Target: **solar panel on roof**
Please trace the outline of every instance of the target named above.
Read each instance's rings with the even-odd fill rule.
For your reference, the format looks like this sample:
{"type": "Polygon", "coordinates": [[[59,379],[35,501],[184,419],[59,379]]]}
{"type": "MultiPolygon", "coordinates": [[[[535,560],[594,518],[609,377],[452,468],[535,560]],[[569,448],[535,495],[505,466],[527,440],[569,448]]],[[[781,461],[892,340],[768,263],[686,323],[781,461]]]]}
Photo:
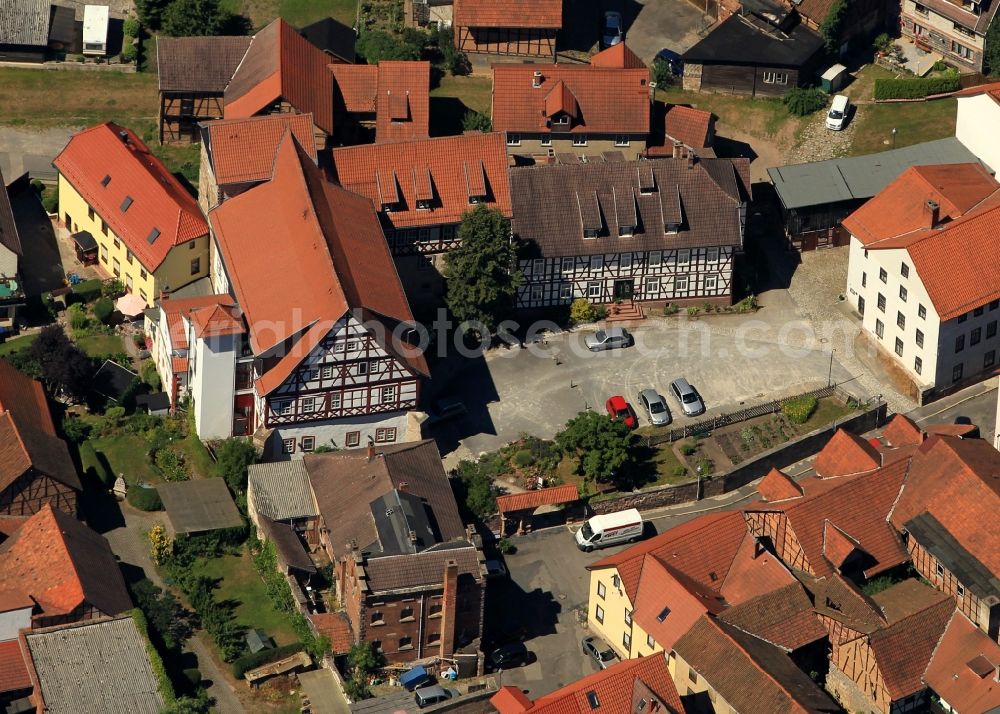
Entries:
{"type": "Polygon", "coordinates": [[[121,204],[120,208],[123,213],[126,212],[133,202],[133,198],[130,196],[126,196],[121,204]]]}
{"type": "Polygon", "coordinates": [[[657,615],[657,620],[662,623],[666,618],[669,615],[670,611],[669,607],[664,607],[662,611],[657,615]]]}
{"type": "Polygon", "coordinates": [[[111,180],[111,179],[110,175],[105,175],[101,182],[102,187],[107,187],[111,180]]]}
{"type": "Polygon", "coordinates": [[[590,691],[586,695],[589,703],[592,710],[596,710],[600,707],[600,703],[596,691],[590,691]]]}
{"type": "Polygon", "coordinates": [[[147,238],[147,242],[150,244],[153,244],[160,234],[160,230],[154,227],[151,231],[147,238]]]}

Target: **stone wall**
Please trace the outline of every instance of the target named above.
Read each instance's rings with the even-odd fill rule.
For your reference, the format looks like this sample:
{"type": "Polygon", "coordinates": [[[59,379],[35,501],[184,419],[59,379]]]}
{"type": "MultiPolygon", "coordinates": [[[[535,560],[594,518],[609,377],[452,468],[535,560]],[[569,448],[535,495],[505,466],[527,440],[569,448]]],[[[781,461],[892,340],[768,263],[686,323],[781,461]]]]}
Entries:
{"type": "MultiPolygon", "coordinates": [[[[763,477],[773,468],[782,469],[817,453],[833,435],[839,427],[856,434],[862,434],[884,425],[887,414],[886,403],[881,403],[876,406],[842,421],[836,422],[761,454],[755,458],[742,463],[723,474],[714,474],[703,481],[701,498],[721,495],[737,489],[763,477]]],[[[589,506],[597,514],[611,513],[631,508],[645,510],[694,501],[698,499],[698,485],[696,481],[677,485],[663,486],[640,490],[604,500],[592,501],[589,506]]]]}

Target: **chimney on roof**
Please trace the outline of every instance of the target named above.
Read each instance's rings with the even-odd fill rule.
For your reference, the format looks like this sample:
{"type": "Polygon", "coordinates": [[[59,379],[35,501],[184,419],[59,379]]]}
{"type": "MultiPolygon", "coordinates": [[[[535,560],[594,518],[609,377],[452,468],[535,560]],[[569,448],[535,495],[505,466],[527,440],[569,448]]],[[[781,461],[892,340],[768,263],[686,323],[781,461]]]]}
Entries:
{"type": "Polygon", "coordinates": [[[929,229],[935,228],[939,221],[939,204],[933,200],[927,200],[924,209],[924,213],[929,229]]]}
{"type": "Polygon", "coordinates": [[[688,170],[693,169],[695,157],[693,153],[689,152],[687,156],[687,166],[688,170]]]}
{"type": "Polygon", "coordinates": [[[373,461],[375,457],[375,448],[373,442],[369,441],[367,449],[367,460],[369,463],[373,461]]]}
{"type": "Polygon", "coordinates": [[[672,158],[677,159],[682,158],[682,142],[674,140],[672,150],[672,158]]]}
{"type": "Polygon", "coordinates": [[[408,536],[409,534],[409,539],[410,543],[416,543],[417,541],[417,536],[415,531],[414,530],[410,530],[408,536]]]}
{"type": "Polygon", "coordinates": [[[123,130],[119,132],[119,137],[122,142],[126,144],[130,143],[129,142],[128,132],[123,130]]]}
{"type": "Polygon", "coordinates": [[[404,481],[401,481],[398,485],[397,487],[399,491],[403,492],[407,492],[409,486],[408,482],[404,481]]]}
{"type": "Polygon", "coordinates": [[[541,71],[535,70],[533,74],[533,78],[532,83],[533,88],[539,88],[541,85],[543,80],[543,76],[541,71]]]}

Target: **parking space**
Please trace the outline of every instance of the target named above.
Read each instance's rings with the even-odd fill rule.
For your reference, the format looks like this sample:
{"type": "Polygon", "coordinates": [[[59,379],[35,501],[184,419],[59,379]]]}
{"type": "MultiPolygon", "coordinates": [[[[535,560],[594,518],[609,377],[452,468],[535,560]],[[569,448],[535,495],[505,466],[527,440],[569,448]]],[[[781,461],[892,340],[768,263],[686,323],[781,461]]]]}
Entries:
{"type": "Polygon", "coordinates": [[[626,4],[625,21],[627,45],[647,64],[651,64],[657,52],[665,47],[681,54],[697,43],[715,21],[687,0],[635,0],[626,4]]]}

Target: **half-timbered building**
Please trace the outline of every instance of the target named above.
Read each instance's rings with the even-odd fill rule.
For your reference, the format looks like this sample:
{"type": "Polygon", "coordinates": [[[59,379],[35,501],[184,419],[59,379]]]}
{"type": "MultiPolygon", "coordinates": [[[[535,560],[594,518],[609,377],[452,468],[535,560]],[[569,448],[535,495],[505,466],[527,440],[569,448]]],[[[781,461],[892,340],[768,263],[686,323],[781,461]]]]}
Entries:
{"type": "Polygon", "coordinates": [[[557,35],[563,24],[562,0],[509,0],[503,3],[498,3],[491,0],[453,0],[453,23],[456,48],[461,52],[550,58],[555,60],[557,35]]]}
{"type": "Polygon", "coordinates": [[[29,516],[50,505],[73,516],[77,515],[78,499],[82,486],[66,445],[57,435],[46,398],[41,384],[23,374],[7,362],[0,359],[0,515],[29,516]]]}
{"type": "Polygon", "coordinates": [[[413,304],[436,305],[443,293],[443,254],[458,246],[457,229],[463,215],[478,204],[499,210],[508,220],[512,215],[504,138],[500,133],[470,133],[466,135],[334,149],[332,153],[333,175],[342,186],[371,200],[378,211],[383,229],[408,296],[413,304]]]}
{"type": "Polygon", "coordinates": [[[644,155],[649,137],[651,118],[651,93],[649,69],[623,42],[591,57],[589,64],[527,64],[497,63],[493,65],[492,120],[493,129],[505,134],[509,154],[525,161],[547,162],[560,154],[600,158],[605,152],[617,152],[629,160],[644,155]]]}
{"type": "Polygon", "coordinates": [[[414,322],[371,201],[328,182],[288,131],[277,147],[272,178],[220,204],[208,214],[213,233],[213,287],[217,293],[233,295],[234,307],[207,315],[191,349],[188,368],[199,436],[206,439],[248,433],[272,441],[274,452],[286,455],[308,453],[320,445],[347,447],[404,440],[409,424],[407,414],[417,407],[421,379],[427,375],[426,361],[406,342],[414,322]]]}
{"type": "Polygon", "coordinates": [[[748,161],[743,160],[691,158],[573,163],[510,169],[514,235],[524,245],[519,264],[526,278],[517,295],[518,308],[542,308],[570,304],[576,298],[585,298],[596,304],[618,300],[654,303],[689,302],[727,304],[731,301],[734,257],[742,250],[747,206],[750,196],[748,161]]]}
{"type": "Polygon", "coordinates": [[[159,88],[159,143],[187,143],[198,140],[198,122],[219,119],[224,116],[224,91],[250,45],[252,39],[244,36],[168,37],[160,35],[156,38],[157,65],[159,88]]]}

